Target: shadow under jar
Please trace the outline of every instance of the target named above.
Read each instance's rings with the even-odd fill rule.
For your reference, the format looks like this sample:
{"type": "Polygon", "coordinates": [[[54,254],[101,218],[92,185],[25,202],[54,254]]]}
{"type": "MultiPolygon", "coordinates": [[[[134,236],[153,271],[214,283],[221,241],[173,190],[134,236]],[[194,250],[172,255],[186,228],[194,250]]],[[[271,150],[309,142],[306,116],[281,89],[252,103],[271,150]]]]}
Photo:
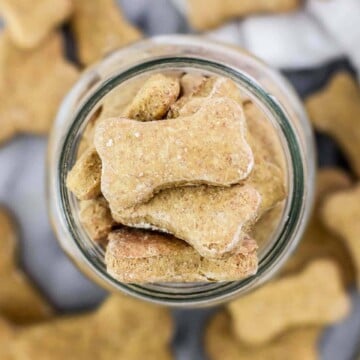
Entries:
{"type": "MultiPolygon", "coordinates": [[[[279,270],[296,246],[307,222],[313,199],[315,158],[312,132],[302,105],[289,83],[277,72],[244,51],[200,37],[171,35],[155,37],[141,41],[111,54],[85,72],[64,100],[57,117],[50,137],[47,173],[48,206],[53,226],[63,249],[83,272],[107,289],[120,291],[144,300],[174,306],[198,307],[218,304],[244,294],[267,281],[279,270]],[[107,273],[105,262],[105,248],[90,238],[79,219],[79,202],[66,186],[66,177],[78,157],[79,148],[85,128],[101,107],[106,96],[122,88],[129,89],[129,84],[142,84],[145,78],[153,74],[166,72],[175,73],[193,72],[211,76],[224,76],[234,81],[247,101],[251,101],[263,113],[276,137],[281,150],[282,167],[287,189],[287,196],[278,212],[276,222],[259,219],[263,222],[258,251],[259,263],[257,273],[241,280],[229,282],[133,284],[121,283],[107,273]]],[[[132,91],[125,91],[121,100],[125,104],[131,100],[132,91]]],[[[271,213],[266,217],[271,218],[271,213]]]]}

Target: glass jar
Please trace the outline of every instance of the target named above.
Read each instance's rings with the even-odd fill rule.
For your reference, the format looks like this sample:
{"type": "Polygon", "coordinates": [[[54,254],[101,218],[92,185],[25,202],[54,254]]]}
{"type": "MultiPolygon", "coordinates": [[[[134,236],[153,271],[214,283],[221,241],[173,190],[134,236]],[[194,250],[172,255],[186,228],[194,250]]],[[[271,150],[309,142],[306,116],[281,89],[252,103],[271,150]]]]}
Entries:
{"type": "Polygon", "coordinates": [[[85,72],[65,99],[60,109],[53,128],[49,143],[47,182],[49,210],[53,226],[61,245],[75,263],[91,278],[112,291],[118,290],[145,300],[173,306],[206,306],[220,303],[250,291],[272,277],[281,267],[297,245],[308,219],[312,205],[314,182],[315,157],[312,131],[302,105],[290,84],[277,72],[246,52],[239,49],[199,37],[171,35],[155,37],[141,41],[111,54],[85,72]],[[66,175],[75,162],[82,133],[93,115],[99,108],[105,95],[125,82],[146,74],[162,71],[185,70],[190,69],[228,77],[237,83],[242,92],[260,107],[266,114],[280,140],[286,163],[286,176],[288,184],[288,196],[276,229],[270,231],[266,240],[259,248],[259,266],[257,274],[239,281],[207,283],[125,284],[118,282],[107,273],[104,261],[104,249],[89,238],[79,220],[77,201],[66,187],[66,175]]]}

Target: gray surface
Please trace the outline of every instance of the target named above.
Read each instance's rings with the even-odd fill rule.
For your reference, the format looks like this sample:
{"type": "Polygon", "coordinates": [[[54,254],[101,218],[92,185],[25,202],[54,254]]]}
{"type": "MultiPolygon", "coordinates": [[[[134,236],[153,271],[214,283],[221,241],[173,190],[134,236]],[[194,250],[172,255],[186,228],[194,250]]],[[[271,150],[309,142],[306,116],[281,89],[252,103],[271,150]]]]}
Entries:
{"type": "MultiPolygon", "coordinates": [[[[43,290],[53,304],[64,312],[68,312],[91,307],[98,303],[105,296],[105,292],[89,281],[77,270],[63,253],[55,240],[48,221],[45,204],[45,190],[44,186],[45,172],[44,166],[46,147],[46,140],[28,136],[18,138],[0,148],[0,202],[8,205],[18,218],[21,231],[21,251],[23,265],[35,281],[43,290]]],[[[188,28],[185,21],[168,0],[122,0],[126,15],[137,24],[149,35],[163,33],[186,32],[188,28]]],[[[201,331],[207,318],[214,310],[207,310],[174,311],[177,327],[174,342],[174,350],[178,360],[203,359],[201,347],[201,331]]],[[[343,323],[326,331],[321,341],[322,357],[327,360],[343,360],[351,359],[356,341],[360,336],[360,298],[354,294],[354,310],[352,315],[343,323]]],[[[293,82],[302,96],[320,86],[337,67],[348,68],[347,62],[339,62],[333,65],[321,67],[317,69],[286,73],[293,82]]],[[[333,143],[327,138],[322,136],[317,139],[320,146],[320,164],[338,164],[346,166],[341,154],[333,143]]]]}

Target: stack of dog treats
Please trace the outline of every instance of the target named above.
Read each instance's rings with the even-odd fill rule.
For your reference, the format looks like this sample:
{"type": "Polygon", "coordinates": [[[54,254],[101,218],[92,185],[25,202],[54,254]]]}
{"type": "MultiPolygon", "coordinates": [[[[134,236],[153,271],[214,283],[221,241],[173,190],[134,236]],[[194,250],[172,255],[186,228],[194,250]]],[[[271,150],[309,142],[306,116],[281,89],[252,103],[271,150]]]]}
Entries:
{"type": "MultiPolygon", "coordinates": [[[[310,223],[298,250],[283,270],[279,277],[255,292],[228,305],[211,319],[205,333],[204,344],[210,359],[318,359],[317,344],[322,329],[346,316],[349,310],[349,301],[346,290],[359,284],[360,260],[359,245],[360,190],[357,182],[360,175],[360,162],[357,158],[360,148],[360,89],[348,73],[335,74],[325,89],[307,99],[306,105],[315,128],[332,136],[346,155],[352,171],[351,175],[337,169],[319,170],[317,201],[310,223]]],[[[7,141],[17,133],[46,134],[50,128],[61,99],[78,77],[80,67],[66,61],[59,26],[69,21],[77,44],[79,64],[86,67],[105,53],[140,38],[140,32],[127,23],[112,0],[40,0],[36,2],[16,0],[0,0],[0,14],[6,25],[0,37],[0,141],[7,141]]],[[[17,244],[16,222],[5,208],[0,209],[0,359],[61,359],[65,358],[86,359],[170,359],[169,342],[172,330],[171,320],[167,310],[121,297],[111,296],[97,311],[60,318],[22,272],[16,260],[17,244]]],[[[278,1],[271,2],[234,0],[225,15],[229,18],[257,11],[281,11],[296,7],[301,1],[278,1]]],[[[212,17],[214,13],[222,14],[222,20],[211,20],[212,26],[224,20],[223,11],[212,12],[210,6],[202,7],[200,13],[212,17]]],[[[99,203],[101,211],[109,215],[108,208],[99,203]]],[[[190,6],[190,17],[198,16],[190,6]]],[[[209,25],[198,25],[199,30],[209,25]]]]}

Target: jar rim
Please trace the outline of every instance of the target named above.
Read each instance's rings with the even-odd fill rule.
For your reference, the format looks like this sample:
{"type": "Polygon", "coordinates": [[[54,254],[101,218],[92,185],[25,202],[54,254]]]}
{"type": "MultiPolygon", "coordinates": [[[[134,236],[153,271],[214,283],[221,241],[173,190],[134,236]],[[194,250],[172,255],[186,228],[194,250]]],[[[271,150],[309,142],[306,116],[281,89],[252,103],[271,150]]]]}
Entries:
{"type": "MultiPolygon", "coordinates": [[[[89,92],[73,113],[73,119],[61,140],[61,150],[57,159],[55,168],[49,174],[52,178],[52,185],[49,186],[50,212],[54,218],[54,210],[61,219],[55,228],[61,226],[63,234],[72,239],[83,261],[101,278],[118,289],[133,296],[150,301],[173,306],[202,306],[222,302],[247,291],[266,280],[275,269],[275,265],[285,261],[289,253],[296,245],[300,237],[303,225],[301,220],[305,213],[304,200],[312,199],[311,188],[305,188],[305,173],[298,139],[286,113],[279,102],[271,95],[266,92],[258,83],[244,72],[226,64],[191,54],[186,56],[164,56],[148,59],[113,74],[102,81],[93,89],[89,92]],[[287,207],[287,215],[277,239],[264,257],[260,259],[257,273],[239,281],[201,284],[201,288],[193,285],[177,284],[169,286],[163,283],[160,288],[155,284],[138,285],[121,283],[107,273],[94,250],[91,253],[82,240],[81,232],[73,216],[71,196],[66,186],[66,176],[72,163],[77,136],[81,127],[99,102],[112,90],[124,82],[136,76],[155,70],[173,68],[175,65],[176,69],[183,67],[190,68],[208,69],[221,75],[229,77],[239,83],[250,92],[270,111],[282,131],[288,147],[292,169],[292,180],[289,187],[289,201],[287,207]]],[[[97,68],[93,67],[91,71],[97,68]]]]}

